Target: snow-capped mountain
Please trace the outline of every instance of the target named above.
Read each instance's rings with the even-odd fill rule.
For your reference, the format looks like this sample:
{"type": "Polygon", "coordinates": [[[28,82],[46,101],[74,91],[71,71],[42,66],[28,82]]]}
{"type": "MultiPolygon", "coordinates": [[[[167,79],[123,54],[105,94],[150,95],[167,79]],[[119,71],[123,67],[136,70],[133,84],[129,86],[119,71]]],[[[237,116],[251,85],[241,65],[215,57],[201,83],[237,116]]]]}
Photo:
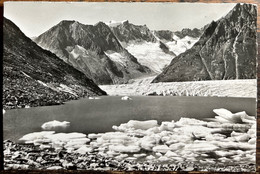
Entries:
{"type": "Polygon", "coordinates": [[[34,41],[43,48],[49,50],[54,53],[59,57],[79,70],[98,84],[109,84],[126,83],[130,79],[144,75],[151,72],[150,69],[140,64],[134,56],[129,53],[126,49],[122,47],[120,43],[111,30],[104,22],[100,22],[95,25],[85,25],[75,21],[63,21],[58,24],[36,38],[34,41]]]}
{"type": "Polygon", "coordinates": [[[157,76],[153,82],[187,81],[200,80],[215,80],[238,79],[249,79],[256,78],[256,23],[257,13],[256,6],[249,4],[237,4],[225,17],[213,22],[207,26],[199,40],[188,50],[174,58],[170,64],[161,74],[157,76]]]}
{"type": "Polygon", "coordinates": [[[138,62],[139,62],[143,65],[147,66],[148,67],[153,71],[158,74],[158,73],[162,72],[163,68],[165,68],[172,60],[175,56],[175,54],[171,52],[167,51],[169,52],[167,53],[161,48],[162,46],[169,50],[170,49],[161,42],[154,42],[156,43],[150,42],[142,42],[144,43],[135,44],[133,43],[126,46],[126,49],[133,55],[137,58],[138,62]]]}
{"type": "Polygon", "coordinates": [[[152,31],[145,25],[135,25],[126,20],[125,21],[119,22],[112,21],[108,23],[111,29],[120,42],[131,54],[135,56],[140,63],[148,67],[156,73],[160,73],[172,60],[175,56],[183,52],[191,47],[198,39],[198,37],[194,38],[190,37],[180,38],[173,33],[175,32],[164,30],[166,31],[152,31]]]}
{"type": "Polygon", "coordinates": [[[180,35],[175,33],[182,33],[178,31],[174,32],[167,30],[162,30],[154,31],[154,35],[156,36],[158,40],[162,41],[163,43],[169,47],[169,50],[173,52],[176,56],[184,52],[188,49],[189,49],[198,41],[202,31],[198,29],[194,28],[193,30],[189,29],[184,29],[181,31],[187,31],[180,35]],[[194,34],[193,34],[193,31],[197,31],[200,33],[196,35],[194,34]]]}
{"type": "Polygon", "coordinates": [[[5,109],[26,107],[28,106],[51,105],[58,104],[68,100],[75,99],[86,96],[99,95],[105,95],[106,93],[99,88],[96,84],[82,73],[63,61],[54,54],[48,51],[43,49],[36,44],[29,38],[24,35],[17,26],[8,19],[4,18],[3,32],[4,36],[3,71],[3,106],[5,109]]]}
{"type": "Polygon", "coordinates": [[[150,68],[153,72],[160,73],[165,66],[169,64],[172,59],[174,58],[174,55],[165,53],[160,47],[160,44],[158,40],[146,25],[135,25],[126,20],[127,21],[119,22],[114,22],[113,21],[111,25],[109,25],[112,31],[118,39],[120,42],[125,48],[127,50],[133,55],[134,55],[141,64],[146,66],[150,68]]]}
{"type": "Polygon", "coordinates": [[[98,84],[111,84],[126,83],[131,79],[140,77],[155,73],[160,74],[165,67],[169,65],[173,58],[191,47],[198,39],[198,37],[194,38],[189,36],[189,32],[183,33],[187,35],[186,37],[180,38],[170,31],[152,31],[145,25],[136,25],[132,24],[127,20],[119,22],[115,21],[111,21],[107,23],[100,22],[95,25],[85,25],[75,21],[63,21],[58,24],[39,36],[34,40],[38,45],[45,49],[49,50],[54,53],[59,57],[79,70],[98,84]],[[169,36],[166,38],[167,32],[169,36]]]}

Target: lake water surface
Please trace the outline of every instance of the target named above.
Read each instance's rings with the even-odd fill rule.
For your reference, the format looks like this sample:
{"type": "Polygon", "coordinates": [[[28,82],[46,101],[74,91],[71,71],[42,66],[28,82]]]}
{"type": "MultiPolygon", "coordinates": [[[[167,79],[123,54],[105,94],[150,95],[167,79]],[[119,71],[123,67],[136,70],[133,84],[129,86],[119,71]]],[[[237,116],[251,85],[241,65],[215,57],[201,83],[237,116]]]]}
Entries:
{"type": "Polygon", "coordinates": [[[71,122],[70,127],[63,130],[57,130],[63,132],[79,132],[87,134],[90,133],[101,133],[111,131],[113,131],[112,126],[127,122],[132,119],[137,120],[149,120],[154,119],[160,121],[169,121],[173,120],[177,121],[182,117],[196,118],[200,119],[214,117],[215,115],[212,110],[216,108],[225,108],[233,112],[245,111],[250,115],[256,115],[256,98],[207,97],[175,97],[171,96],[167,97],[157,96],[137,96],[131,97],[133,100],[122,101],[120,96],[104,96],[97,100],[83,99],[68,102],[64,105],[55,106],[37,107],[33,108],[8,110],[3,117],[4,129],[4,140],[8,139],[16,141],[24,135],[33,132],[42,131],[41,126],[43,123],[54,120],[71,122]]]}

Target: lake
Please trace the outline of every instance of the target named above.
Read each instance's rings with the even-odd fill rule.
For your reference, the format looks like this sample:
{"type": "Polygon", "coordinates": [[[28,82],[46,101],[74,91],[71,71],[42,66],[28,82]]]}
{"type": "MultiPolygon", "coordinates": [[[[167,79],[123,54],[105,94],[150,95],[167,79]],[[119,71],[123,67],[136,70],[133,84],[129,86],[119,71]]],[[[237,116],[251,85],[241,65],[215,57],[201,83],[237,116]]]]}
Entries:
{"type": "Polygon", "coordinates": [[[132,119],[135,120],[150,120],[154,119],[160,121],[169,121],[173,120],[177,121],[182,117],[196,118],[200,119],[214,117],[215,115],[212,110],[218,108],[225,108],[233,112],[245,111],[250,115],[256,115],[256,98],[211,97],[187,97],[171,96],[167,97],[157,96],[137,96],[131,97],[133,100],[122,101],[120,96],[102,96],[101,99],[91,100],[87,98],[68,102],[65,105],[38,107],[25,109],[20,109],[8,110],[3,117],[4,129],[4,140],[8,139],[16,141],[24,135],[33,132],[42,131],[41,126],[43,123],[54,120],[71,122],[70,127],[63,130],[57,130],[63,132],[79,132],[87,134],[90,133],[101,133],[111,131],[113,131],[112,126],[127,122],[132,119]]]}

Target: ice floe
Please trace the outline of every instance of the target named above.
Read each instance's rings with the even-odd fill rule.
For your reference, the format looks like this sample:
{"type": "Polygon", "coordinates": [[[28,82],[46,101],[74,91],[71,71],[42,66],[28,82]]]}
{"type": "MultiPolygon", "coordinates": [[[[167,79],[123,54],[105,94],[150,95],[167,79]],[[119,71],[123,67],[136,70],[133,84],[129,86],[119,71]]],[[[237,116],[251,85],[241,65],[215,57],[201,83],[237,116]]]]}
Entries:
{"type": "Polygon", "coordinates": [[[215,116],[215,121],[223,123],[251,123],[253,124],[256,120],[254,116],[248,116],[245,111],[239,112],[238,112],[234,114],[231,112],[223,108],[219,108],[221,109],[214,109],[213,112],[214,112],[219,116],[215,116]]]}
{"type": "MultiPolygon", "coordinates": [[[[147,121],[131,120],[117,126],[113,125],[114,132],[98,133],[91,133],[87,135],[82,133],[56,133],[53,131],[47,131],[37,132],[25,135],[20,140],[26,143],[32,143],[42,149],[54,148],[58,150],[65,148],[68,153],[77,153],[82,155],[96,153],[104,157],[108,157],[118,160],[136,161],[146,159],[153,163],[181,162],[190,163],[199,163],[204,165],[217,163],[221,165],[225,163],[234,164],[250,164],[255,161],[254,157],[256,148],[256,122],[254,117],[248,115],[244,112],[233,113],[223,108],[214,110],[220,119],[215,118],[209,121],[205,121],[191,118],[182,118],[177,121],[165,121],[160,124],[155,120],[145,120],[147,121]],[[243,119],[250,120],[252,121],[243,121],[243,119]]],[[[4,152],[7,155],[11,153],[7,148],[4,152]]]]}
{"type": "Polygon", "coordinates": [[[123,153],[124,152],[135,153],[133,152],[138,152],[142,149],[138,146],[134,145],[125,146],[123,145],[111,145],[110,147],[109,145],[109,150],[110,150],[123,153]]]}
{"type": "Polygon", "coordinates": [[[35,140],[44,139],[45,137],[46,136],[51,135],[55,133],[55,131],[41,131],[43,132],[38,132],[30,133],[25,135],[21,138],[18,140],[23,141],[27,142],[26,141],[28,142],[29,140],[30,142],[35,140]]]}
{"type": "Polygon", "coordinates": [[[70,122],[66,121],[62,121],[62,122],[56,120],[52,120],[54,121],[50,121],[45,123],[40,127],[44,130],[51,130],[57,128],[65,128],[70,126],[70,122]]]}
{"type": "Polygon", "coordinates": [[[89,152],[92,152],[93,150],[94,149],[86,145],[84,145],[82,146],[75,151],[80,154],[85,154],[89,152]]]}
{"type": "Polygon", "coordinates": [[[147,130],[151,128],[157,127],[158,125],[158,124],[157,120],[153,120],[141,121],[135,120],[131,120],[127,123],[122,124],[119,126],[113,126],[113,129],[121,131],[128,131],[130,129],[138,129],[147,130]]]}
{"type": "Polygon", "coordinates": [[[133,99],[127,96],[125,96],[120,99],[122,100],[131,100],[133,99]]]}
{"type": "Polygon", "coordinates": [[[155,152],[164,153],[166,153],[169,149],[170,148],[166,145],[156,145],[158,146],[154,146],[152,150],[155,152]]]}
{"type": "Polygon", "coordinates": [[[88,97],[88,99],[93,100],[97,100],[102,98],[99,97],[88,97]]]}

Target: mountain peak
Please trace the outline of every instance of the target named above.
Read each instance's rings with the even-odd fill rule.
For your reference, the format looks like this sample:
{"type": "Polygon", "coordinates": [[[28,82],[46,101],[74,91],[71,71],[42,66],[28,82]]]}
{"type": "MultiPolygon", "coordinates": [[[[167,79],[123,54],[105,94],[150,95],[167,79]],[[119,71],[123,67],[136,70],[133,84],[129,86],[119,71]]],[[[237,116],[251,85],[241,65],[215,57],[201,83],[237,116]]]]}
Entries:
{"type": "Polygon", "coordinates": [[[104,22],[100,21],[93,26],[102,26],[102,27],[106,26],[107,28],[107,26],[104,22]]]}
{"type": "Polygon", "coordinates": [[[204,32],[197,43],[193,45],[190,49],[174,58],[169,66],[159,75],[155,78],[153,82],[187,81],[206,80],[216,80],[239,79],[251,79],[256,78],[256,21],[257,17],[256,10],[256,6],[249,4],[237,4],[227,15],[216,21],[212,21],[206,28],[204,32]]]}
{"type": "Polygon", "coordinates": [[[122,24],[129,24],[129,21],[128,20],[124,20],[123,22],[122,20],[122,24]]]}
{"type": "Polygon", "coordinates": [[[63,20],[61,21],[57,24],[58,26],[65,25],[69,25],[77,21],[73,20],[63,20]]]}
{"type": "Polygon", "coordinates": [[[115,35],[119,40],[120,41],[125,43],[136,42],[145,42],[143,41],[150,42],[155,42],[157,41],[155,37],[146,25],[135,25],[131,23],[127,20],[124,21],[115,23],[109,25],[109,26],[115,35]]]}
{"type": "Polygon", "coordinates": [[[191,29],[189,28],[184,28],[180,31],[176,31],[175,34],[176,35],[180,38],[184,38],[185,36],[189,36],[194,38],[199,37],[202,33],[200,32],[202,31],[196,28],[191,29]]]}

